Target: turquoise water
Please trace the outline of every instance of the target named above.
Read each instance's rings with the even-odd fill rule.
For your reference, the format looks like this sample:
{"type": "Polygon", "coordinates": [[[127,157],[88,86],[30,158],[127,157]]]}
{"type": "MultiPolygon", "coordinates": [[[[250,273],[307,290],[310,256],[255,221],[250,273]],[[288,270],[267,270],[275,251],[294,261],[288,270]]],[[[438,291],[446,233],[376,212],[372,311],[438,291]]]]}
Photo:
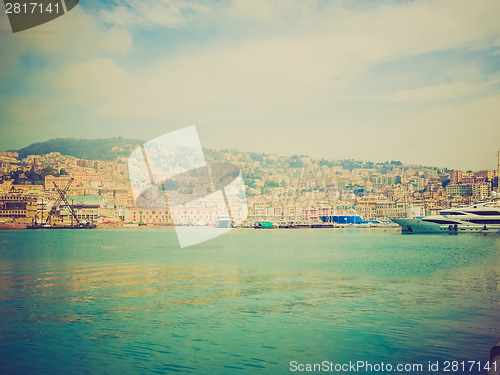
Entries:
{"type": "Polygon", "coordinates": [[[487,361],[490,348],[500,336],[500,235],[401,235],[395,230],[235,230],[216,239],[181,250],[172,229],[141,229],[84,230],[0,231],[0,370],[1,374],[157,374],[177,372],[199,374],[291,374],[290,362],[306,363],[363,361],[393,363],[424,363],[451,360],[487,361]]]}

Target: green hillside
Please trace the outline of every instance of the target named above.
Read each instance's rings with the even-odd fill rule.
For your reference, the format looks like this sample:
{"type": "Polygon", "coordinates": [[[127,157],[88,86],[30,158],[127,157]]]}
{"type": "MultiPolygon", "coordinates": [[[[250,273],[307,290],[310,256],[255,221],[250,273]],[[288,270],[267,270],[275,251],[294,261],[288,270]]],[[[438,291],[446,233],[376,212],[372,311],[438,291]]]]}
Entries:
{"type": "Polygon", "coordinates": [[[113,138],[91,139],[63,138],[52,139],[44,142],[40,142],[32,144],[19,150],[19,158],[23,158],[29,155],[44,155],[53,152],[58,152],[63,155],[68,155],[83,159],[113,161],[119,156],[127,156],[140,144],[145,142],[137,139],[128,139],[119,137],[113,138]]]}

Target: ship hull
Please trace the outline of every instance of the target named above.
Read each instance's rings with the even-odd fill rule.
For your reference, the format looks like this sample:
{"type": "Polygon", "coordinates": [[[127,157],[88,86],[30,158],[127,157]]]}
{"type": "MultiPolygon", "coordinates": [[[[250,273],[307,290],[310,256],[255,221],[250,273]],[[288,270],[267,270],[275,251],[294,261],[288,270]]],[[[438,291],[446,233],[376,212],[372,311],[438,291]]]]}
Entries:
{"type": "Polygon", "coordinates": [[[84,224],[82,225],[77,225],[69,226],[71,225],[61,226],[53,226],[37,225],[33,225],[27,226],[27,229],[95,229],[97,226],[94,224],[84,224]]]}
{"type": "Polygon", "coordinates": [[[493,232],[500,233],[500,225],[476,225],[468,223],[444,224],[440,224],[424,221],[420,219],[393,219],[393,221],[400,225],[402,229],[402,233],[410,234],[415,233],[446,233],[450,234],[467,233],[484,233],[493,232]]]}
{"type": "Polygon", "coordinates": [[[19,224],[1,224],[0,226],[0,230],[14,230],[27,229],[28,226],[27,225],[19,224]]]}
{"type": "Polygon", "coordinates": [[[231,221],[229,220],[219,220],[216,224],[215,228],[232,228],[231,221]]]}

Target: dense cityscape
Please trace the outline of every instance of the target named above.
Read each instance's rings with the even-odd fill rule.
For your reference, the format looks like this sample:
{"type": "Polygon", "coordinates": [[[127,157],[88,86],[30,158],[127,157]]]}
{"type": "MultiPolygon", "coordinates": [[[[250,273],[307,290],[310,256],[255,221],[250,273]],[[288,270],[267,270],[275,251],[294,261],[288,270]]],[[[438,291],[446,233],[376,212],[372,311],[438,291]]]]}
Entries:
{"type": "MultiPolygon", "coordinates": [[[[417,165],[406,165],[399,161],[376,163],[367,161],[315,159],[304,155],[284,156],[236,151],[206,149],[207,161],[231,163],[240,167],[245,183],[248,209],[232,213],[235,226],[253,226],[261,222],[271,222],[277,225],[311,225],[321,223],[320,217],[326,215],[356,215],[373,222],[385,222],[393,218],[436,214],[441,210],[465,205],[488,198],[498,184],[498,172],[494,170],[466,171],[442,169],[417,165]]],[[[129,179],[126,156],[117,156],[114,161],[89,160],[54,152],[42,155],[28,155],[22,159],[16,151],[2,151],[0,155],[0,225],[21,227],[50,219],[53,223],[67,223],[74,219],[94,223],[98,226],[167,226],[173,224],[171,212],[167,208],[161,209],[136,206],[129,179]],[[66,199],[67,205],[58,205],[66,199]]],[[[194,205],[182,215],[182,224],[214,226],[224,202],[214,201],[210,204],[194,205]]]]}

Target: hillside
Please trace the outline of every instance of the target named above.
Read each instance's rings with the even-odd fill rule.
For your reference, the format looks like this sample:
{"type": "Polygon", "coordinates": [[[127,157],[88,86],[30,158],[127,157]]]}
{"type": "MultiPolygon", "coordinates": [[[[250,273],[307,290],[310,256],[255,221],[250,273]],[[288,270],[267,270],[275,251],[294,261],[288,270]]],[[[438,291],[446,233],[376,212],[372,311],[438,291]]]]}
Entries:
{"type": "Polygon", "coordinates": [[[32,144],[19,150],[19,158],[24,158],[29,155],[44,155],[53,152],[58,152],[63,155],[68,155],[83,159],[113,161],[119,156],[127,156],[140,144],[145,142],[137,139],[130,139],[118,137],[113,138],[91,139],[63,138],[52,139],[44,142],[40,142],[32,144]]]}
{"type": "MultiPolygon", "coordinates": [[[[381,162],[377,163],[350,159],[315,159],[304,155],[282,156],[242,151],[231,149],[218,150],[204,147],[203,149],[207,160],[213,162],[231,162],[236,163],[246,171],[247,177],[255,175],[256,178],[260,178],[263,171],[276,171],[284,174],[288,173],[302,175],[301,170],[318,170],[324,166],[330,167],[339,166],[351,172],[355,169],[372,169],[383,174],[390,173],[395,169],[407,169],[411,167],[399,161],[381,162]]],[[[43,155],[53,152],[58,152],[63,155],[73,156],[81,159],[94,160],[113,161],[122,156],[128,157],[133,150],[145,141],[137,139],[129,139],[120,137],[92,139],[60,138],[32,144],[19,150],[19,159],[24,158],[29,155],[43,155]]],[[[438,169],[434,167],[412,166],[423,170],[438,169]]]]}

